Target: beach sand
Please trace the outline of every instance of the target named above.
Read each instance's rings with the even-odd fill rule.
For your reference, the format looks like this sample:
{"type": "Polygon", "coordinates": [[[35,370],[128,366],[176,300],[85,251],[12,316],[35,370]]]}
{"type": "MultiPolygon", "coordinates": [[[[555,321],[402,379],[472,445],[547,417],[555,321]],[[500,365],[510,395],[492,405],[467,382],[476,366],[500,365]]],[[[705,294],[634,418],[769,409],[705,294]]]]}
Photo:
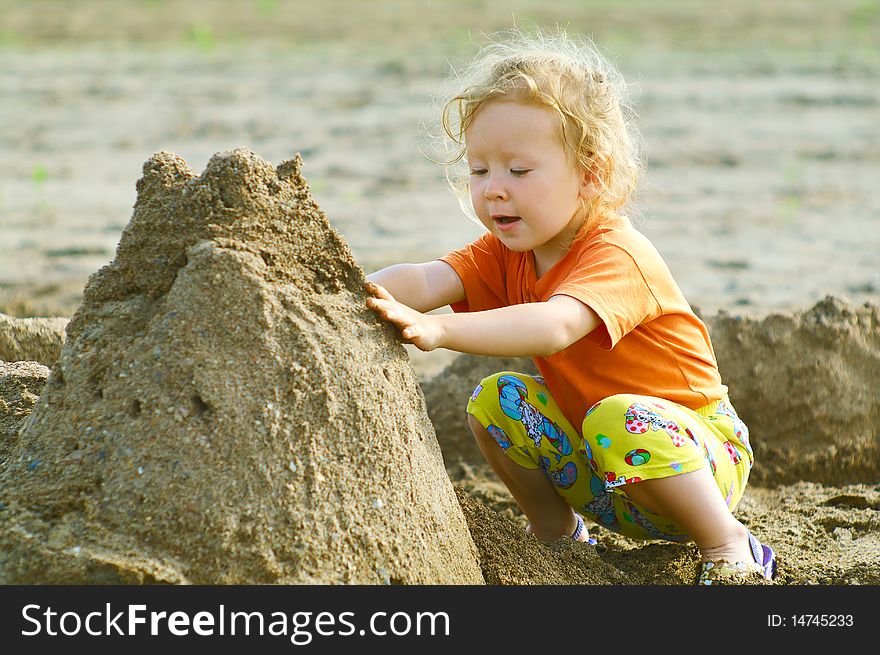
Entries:
{"type": "MultiPolygon", "coordinates": [[[[879,92],[875,84],[880,60],[870,36],[878,27],[879,14],[856,0],[783,4],[747,1],[719,12],[697,3],[518,2],[498,6],[462,1],[453,8],[402,2],[371,3],[368,15],[331,1],[293,10],[265,4],[189,2],[181,12],[159,2],[144,6],[86,0],[62,17],[46,2],[20,3],[0,0],[0,107],[0,312],[15,317],[72,317],[80,307],[88,277],[111,262],[131,212],[143,161],[159,150],[174,151],[199,172],[214,153],[245,145],[276,165],[301,152],[313,195],[365,273],[398,261],[429,261],[479,235],[480,229],[465,219],[443,184],[442,170],[419,151],[427,140],[419,126],[434,116],[431,104],[449,64],[469,56],[482,32],[521,23],[563,24],[604,44],[633,83],[649,167],[633,218],[664,256],[685,294],[709,324],[723,375],[740,414],[751,426],[758,462],[737,516],[780,554],[781,584],[879,584],[880,498],[877,449],[877,308],[880,285],[880,199],[875,182],[880,156],[879,92]]],[[[467,520],[486,583],[573,583],[690,584],[697,571],[695,548],[659,542],[635,543],[596,527],[599,548],[566,543],[543,547],[523,533],[524,520],[501,483],[475,458],[462,413],[470,388],[497,363],[474,363],[446,352],[424,354],[408,348],[450,477],[467,520]]],[[[33,406],[40,371],[3,370],[4,401],[21,421],[33,406]]]]}

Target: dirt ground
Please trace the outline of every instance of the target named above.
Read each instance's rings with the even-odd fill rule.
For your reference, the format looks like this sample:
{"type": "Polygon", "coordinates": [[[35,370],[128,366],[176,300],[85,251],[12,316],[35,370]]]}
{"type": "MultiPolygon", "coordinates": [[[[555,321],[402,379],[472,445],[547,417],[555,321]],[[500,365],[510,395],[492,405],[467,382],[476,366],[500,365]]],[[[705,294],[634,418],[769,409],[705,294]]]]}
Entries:
{"type": "MultiPolygon", "coordinates": [[[[200,172],[214,153],[244,145],[276,165],[300,152],[314,196],[366,272],[400,261],[425,261],[439,256],[479,235],[442,183],[442,170],[421,153],[428,141],[423,127],[436,117],[432,102],[450,68],[472,54],[482,33],[514,25],[556,25],[591,36],[607,49],[630,81],[647,150],[648,170],[634,215],[640,228],[657,245],[690,302],[710,317],[722,310],[745,321],[806,311],[830,293],[855,307],[880,300],[880,197],[876,183],[880,154],[880,49],[880,5],[862,0],[783,2],[744,1],[717,6],[692,0],[651,2],[483,0],[290,3],[192,0],[188,3],[36,0],[28,3],[0,0],[0,312],[16,316],[72,316],[89,276],[110,261],[131,211],[143,162],[160,149],[178,153],[200,172]]],[[[751,486],[737,514],[780,552],[781,582],[792,584],[880,584],[880,479],[850,476],[850,468],[832,462],[817,476],[751,486]]],[[[597,528],[598,550],[571,544],[542,547],[522,534],[523,521],[506,491],[478,462],[447,461],[489,583],[690,583],[697,569],[693,547],[661,543],[635,544],[597,528]]],[[[426,390],[455,359],[451,354],[408,351],[426,390]]]]}

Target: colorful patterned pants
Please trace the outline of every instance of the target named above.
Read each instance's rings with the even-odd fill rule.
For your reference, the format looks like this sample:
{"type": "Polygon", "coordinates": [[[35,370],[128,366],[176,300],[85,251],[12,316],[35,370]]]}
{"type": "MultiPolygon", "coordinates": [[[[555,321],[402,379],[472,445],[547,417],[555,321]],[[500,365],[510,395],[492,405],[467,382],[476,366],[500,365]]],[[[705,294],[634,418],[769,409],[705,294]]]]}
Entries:
{"type": "Polygon", "coordinates": [[[695,411],[660,398],[628,394],[613,395],[595,404],[584,417],[580,434],[567,422],[541,377],[504,371],[486,378],[474,390],[467,409],[488,431],[511,460],[526,469],[541,469],[567,503],[578,513],[600,525],[631,538],[688,541],[689,536],[669,520],[631,501],[620,489],[625,484],[695,471],[709,465],[719,490],[732,510],[737,504],[745,487],[753,460],[747,428],[726,398],[695,411]]]}

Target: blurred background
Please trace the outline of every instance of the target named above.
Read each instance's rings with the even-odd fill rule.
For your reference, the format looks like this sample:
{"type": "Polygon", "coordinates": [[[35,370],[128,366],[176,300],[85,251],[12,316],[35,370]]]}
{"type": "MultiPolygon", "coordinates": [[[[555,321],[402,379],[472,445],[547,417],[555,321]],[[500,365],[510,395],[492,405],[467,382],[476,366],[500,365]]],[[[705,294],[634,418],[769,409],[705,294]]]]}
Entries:
{"type": "Polygon", "coordinates": [[[637,224],[658,246],[691,303],[706,313],[722,310],[749,316],[805,308],[830,293],[858,302],[879,302],[880,275],[880,0],[745,0],[722,2],[691,0],[351,0],[0,0],[0,312],[21,316],[73,314],[88,276],[112,259],[121,232],[130,217],[143,162],[160,149],[182,155],[199,174],[213,153],[245,145],[276,165],[300,152],[313,194],[367,272],[395,262],[431,260],[477,237],[482,230],[467,220],[444,184],[442,169],[421,152],[428,139],[423,126],[437,118],[433,102],[452,66],[463,64],[482,42],[481,34],[517,25],[525,28],[558,26],[595,39],[629,79],[648,156],[648,172],[638,199],[637,224]]]}

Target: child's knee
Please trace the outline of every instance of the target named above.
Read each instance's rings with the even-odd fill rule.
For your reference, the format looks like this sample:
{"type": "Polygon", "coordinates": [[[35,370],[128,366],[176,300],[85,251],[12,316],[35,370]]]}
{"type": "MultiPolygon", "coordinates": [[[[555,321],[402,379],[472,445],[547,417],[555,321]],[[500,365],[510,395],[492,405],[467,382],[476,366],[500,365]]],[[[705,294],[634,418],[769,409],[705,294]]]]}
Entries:
{"type": "Polygon", "coordinates": [[[525,387],[525,383],[520,378],[522,374],[505,371],[495,373],[484,378],[477,384],[472,393],[469,400],[472,403],[491,398],[496,399],[503,388],[511,381],[525,387]]]}
{"type": "Polygon", "coordinates": [[[529,387],[533,378],[520,373],[504,371],[484,377],[474,389],[470,397],[467,410],[469,414],[477,414],[501,412],[505,415],[516,420],[520,420],[523,403],[528,402],[530,395],[529,387]]]}
{"type": "Polygon", "coordinates": [[[565,456],[572,452],[571,442],[559,424],[555,405],[541,378],[517,372],[503,371],[485,377],[476,387],[470,398],[467,408],[469,426],[479,443],[494,441],[511,457],[520,454],[529,461],[526,468],[533,468],[539,457],[546,450],[552,450],[553,455],[565,456]]]}
{"type": "Polygon", "coordinates": [[[587,411],[583,421],[583,431],[584,435],[590,427],[601,424],[616,423],[622,420],[625,422],[625,418],[644,398],[633,394],[616,394],[607,397],[597,402],[587,411]]]}
{"type": "MultiPolygon", "coordinates": [[[[620,471],[642,463],[647,460],[637,458],[647,452],[641,449],[644,444],[643,434],[649,430],[645,427],[651,419],[646,413],[650,412],[649,403],[654,399],[634,394],[616,394],[607,397],[593,405],[587,412],[582,425],[582,437],[581,452],[587,459],[592,469],[605,483],[608,488],[622,483],[620,471]]],[[[627,476],[622,477],[626,482],[627,476]]],[[[649,436],[653,436],[653,430],[649,436]]]]}
{"type": "Polygon", "coordinates": [[[471,409],[476,403],[485,402],[488,396],[492,394],[492,390],[496,387],[495,380],[498,374],[482,379],[474,388],[468,401],[468,414],[471,418],[471,409]]]}

